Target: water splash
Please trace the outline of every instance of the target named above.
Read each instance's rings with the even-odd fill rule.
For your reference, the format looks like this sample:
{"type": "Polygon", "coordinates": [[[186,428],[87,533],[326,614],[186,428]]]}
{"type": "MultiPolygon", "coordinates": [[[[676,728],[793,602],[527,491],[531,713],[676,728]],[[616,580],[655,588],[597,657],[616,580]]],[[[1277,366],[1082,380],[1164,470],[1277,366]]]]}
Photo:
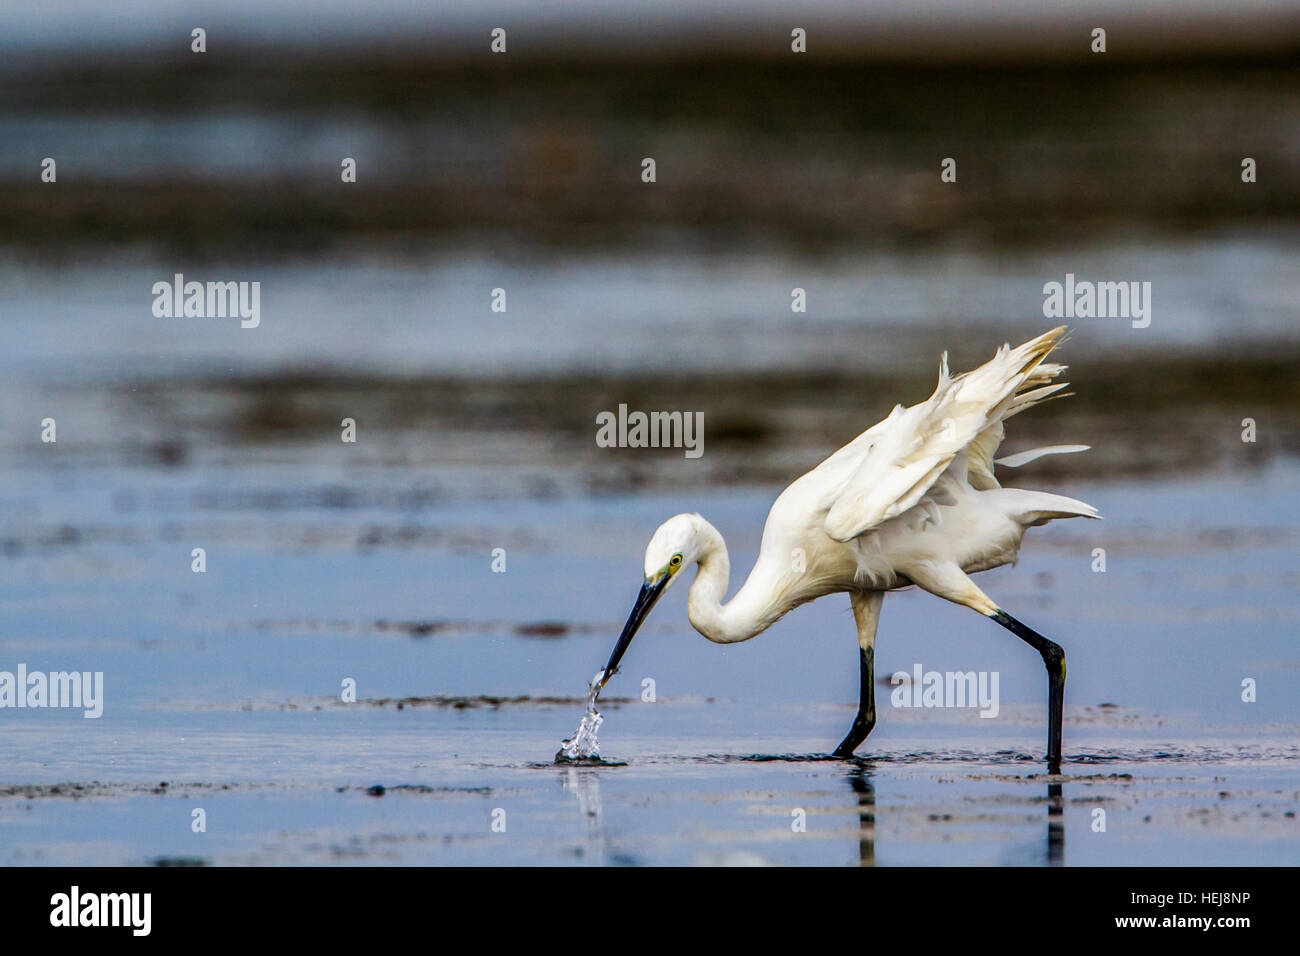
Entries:
{"type": "Polygon", "coordinates": [[[602,687],[601,682],[605,671],[600,671],[591,681],[585,712],[575,733],[572,738],[564,740],[556,756],[556,762],[587,761],[600,760],[597,732],[604,717],[595,710],[595,703],[602,687]]]}

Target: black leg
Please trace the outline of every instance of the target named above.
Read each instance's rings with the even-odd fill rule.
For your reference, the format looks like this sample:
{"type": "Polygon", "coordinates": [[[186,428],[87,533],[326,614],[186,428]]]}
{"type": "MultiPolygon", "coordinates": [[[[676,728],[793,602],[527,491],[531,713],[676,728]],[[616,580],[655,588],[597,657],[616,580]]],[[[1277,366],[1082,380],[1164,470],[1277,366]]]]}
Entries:
{"type": "Polygon", "coordinates": [[[874,696],[874,646],[860,649],[860,676],[861,680],[859,709],[849,733],[834,751],[833,756],[840,758],[852,757],[854,751],[866,738],[874,726],[876,719],[874,696]]]}
{"type": "Polygon", "coordinates": [[[1060,774],[1063,698],[1066,670],[1065,654],[1060,646],[1044,637],[999,609],[992,619],[1005,627],[1040,653],[1048,673],[1049,683],[1049,718],[1047,758],[1049,773],[1060,774]]]}

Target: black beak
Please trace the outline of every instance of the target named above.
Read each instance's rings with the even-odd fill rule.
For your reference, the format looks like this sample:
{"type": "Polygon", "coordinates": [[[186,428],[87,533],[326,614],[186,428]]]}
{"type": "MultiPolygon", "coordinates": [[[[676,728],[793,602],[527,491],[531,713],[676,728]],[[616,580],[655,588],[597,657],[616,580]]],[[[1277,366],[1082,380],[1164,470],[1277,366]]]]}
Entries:
{"type": "Polygon", "coordinates": [[[653,584],[649,583],[644,584],[638,596],[621,634],[605,668],[601,683],[601,689],[615,673],[620,661],[638,630],[666,587],[670,579],[670,574],[665,574],[658,582],[653,584]]]}

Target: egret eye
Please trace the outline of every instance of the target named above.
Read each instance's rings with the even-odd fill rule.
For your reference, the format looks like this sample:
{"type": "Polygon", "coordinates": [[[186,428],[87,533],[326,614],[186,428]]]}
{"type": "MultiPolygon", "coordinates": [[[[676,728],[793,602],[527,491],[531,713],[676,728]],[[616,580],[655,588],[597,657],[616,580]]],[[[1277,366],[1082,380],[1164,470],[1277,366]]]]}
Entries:
{"type": "Polygon", "coordinates": [[[677,568],[682,562],[682,554],[675,554],[670,561],[670,567],[677,568]]]}

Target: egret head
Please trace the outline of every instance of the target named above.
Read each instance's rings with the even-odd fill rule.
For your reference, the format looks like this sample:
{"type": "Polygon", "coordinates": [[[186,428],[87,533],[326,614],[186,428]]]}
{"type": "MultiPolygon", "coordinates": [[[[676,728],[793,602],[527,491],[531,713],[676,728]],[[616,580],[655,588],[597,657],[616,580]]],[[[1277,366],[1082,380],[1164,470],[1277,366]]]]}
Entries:
{"type": "Polygon", "coordinates": [[[638,630],[655,604],[676,578],[681,570],[699,559],[702,549],[701,519],[698,515],[680,514],[665,522],[657,529],[647,547],[644,562],[644,582],[631,612],[600,679],[602,688],[614,674],[620,661],[638,630]]]}
{"type": "Polygon", "coordinates": [[[702,548],[701,526],[704,521],[696,514],[679,514],[669,519],[658,527],[647,546],[644,561],[645,582],[655,581],[660,575],[666,575],[669,587],[678,572],[698,559],[702,548]]]}

